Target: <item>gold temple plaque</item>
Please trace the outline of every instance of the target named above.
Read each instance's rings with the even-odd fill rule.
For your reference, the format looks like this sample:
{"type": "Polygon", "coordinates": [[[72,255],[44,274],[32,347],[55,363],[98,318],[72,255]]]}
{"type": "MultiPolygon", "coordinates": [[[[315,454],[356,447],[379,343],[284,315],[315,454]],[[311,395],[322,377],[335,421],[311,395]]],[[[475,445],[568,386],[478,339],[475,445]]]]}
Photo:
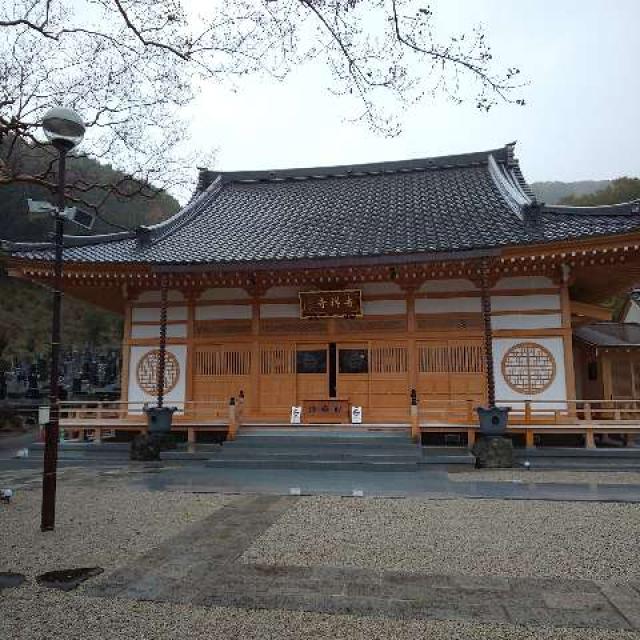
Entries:
{"type": "Polygon", "coordinates": [[[350,318],[362,316],[362,298],[360,290],[339,290],[335,291],[319,291],[299,292],[300,304],[300,314],[302,319],[319,318],[350,318]]]}

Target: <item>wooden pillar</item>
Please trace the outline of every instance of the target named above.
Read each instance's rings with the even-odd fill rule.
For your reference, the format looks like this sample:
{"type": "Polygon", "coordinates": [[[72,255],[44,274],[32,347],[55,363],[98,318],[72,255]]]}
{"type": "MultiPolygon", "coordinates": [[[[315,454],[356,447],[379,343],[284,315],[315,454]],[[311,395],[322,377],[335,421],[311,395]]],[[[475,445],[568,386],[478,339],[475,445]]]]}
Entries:
{"type": "Polygon", "coordinates": [[[251,302],[252,310],[252,354],[250,375],[251,387],[249,397],[249,402],[250,412],[254,415],[261,413],[260,376],[261,367],[259,333],[260,335],[260,302],[259,297],[256,293],[251,302]]]}
{"type": "Polygon", "coordinates": [[[416,326],[415,301],[415,286],[409,286],[405,288],[407,295],[406,299],[407,311],[407,329],[409,338],[407,343],[408,363],[408,383],[409,389],[417,389],[418,377],[418,362],[416,350],[417,349],[415,336],[416,326]]]}
{"type": "Polygon", "coordinates": [[[563,344],[566,390],[566,395],[568,402],[569,416],[576,416],[576,393],[575,370],[572,337],[571,312],[569,288],[569,267],[566,265],[562,265],[562,273],[560,294],[561,308],[561,314],[563,333],[563,344]]]}
{"type": "Polygon", "coordinates": [[[491,322],[490,269],[490,264],[488,258],[483,258],[481,262],[481,276],[480,280],[481,286],[482,318],[484,333],[485,369],[487,392],[487,402],[489,407],[495,407],[495,381],[493,359],[493,336],[491,322]]]}
{"type": "Polygon", "coordinates": [[[168,292],[168,285],[167,278],[163,277],[161,284],[161,297],[160,320],[160,328],[159,351],[157,371],[157,404],[158,408],[163,408],[165,384],[164,386],[166,355],[167,312],[168,292]]]}
{"type": "Polygon", "coordinates": [[[467,430],[467,445],[469,449],[472,449],[475,443],[476,439],[476,430],[472,428],[471,428],[467,430]]]}
{"type": "MultiPolygon", "coordinates": [[[[131,352],[131,335],[132,313],[132,307],[130,302],[126,300],[125,304],[123,330],[122,349],[122,359],[120,383],[121,391],[121,401],[128,402],[129,376],[131,352]]],[[[123,418],[128,412],[126,405],[120,405],[120,414],[123,418]]]]}
{"type": "Polygon", "coordinates": [[[237,432],[238,426],[236,416],[236,405],[235,398],[231,397],[229,404],[228,429],[228,433],[227,440],[234,440],[237,432]]]}
{"type": "Polygon", "coordinates": [[[185,381],[185,414],[190,413],[197,414],[199,410],[198,405],[193,405],[189,406],[189,403],[195,401],[194,392],[194,379],[195,373],[194,369],[195,331],[196,304],[198,297],[198,292],[191,292],[186,299],[187,307],[187,343],[185,381]]]}
{"type": "Polygon", "coordinates": [[[412,388],[411,393],[410,418],[411,420],[411,436],[415,443],[421,444],[421,434],[419,422],[418,404],[417,395],[415,388],[412,388]]]}
{"type": "Polygon", "coordinates": [[[594,436],[594,432],[593,432],[592,428],[587,428],[586,432],[585,433],[585,444],[586,448],[596,448],[594,436]]]}
{"type": "Polygon", "coordinates": [[[525,445],[527,449],[535,448],[534,434],[533,430],[529,429],[526,429],[525,434],[525,445]]]}

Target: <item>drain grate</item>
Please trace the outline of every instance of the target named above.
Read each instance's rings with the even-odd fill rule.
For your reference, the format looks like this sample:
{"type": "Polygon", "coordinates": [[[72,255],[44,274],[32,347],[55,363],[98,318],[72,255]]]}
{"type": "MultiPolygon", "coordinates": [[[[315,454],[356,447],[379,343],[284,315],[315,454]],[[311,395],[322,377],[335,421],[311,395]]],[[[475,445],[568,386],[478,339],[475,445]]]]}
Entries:
{"type": "Polygon", "coordinates": [[[88,579],[103,573],[103,569],[99,567],[91,567],[87,568],[81,568],[67,569],[47,572],[36,577],[36,579],[39,585],[64,591],[69,591],[74,589],[88,579]]]}

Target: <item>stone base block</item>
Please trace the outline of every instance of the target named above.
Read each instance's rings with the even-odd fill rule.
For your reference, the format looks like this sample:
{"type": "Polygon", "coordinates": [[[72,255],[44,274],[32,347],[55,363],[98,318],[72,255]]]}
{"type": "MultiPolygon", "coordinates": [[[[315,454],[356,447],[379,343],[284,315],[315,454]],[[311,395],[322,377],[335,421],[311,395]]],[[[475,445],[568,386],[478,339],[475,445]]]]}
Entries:
{"type": "Polygon", "coordinates": [[[474,445],[472,452],[476,459],[476,468],[512,468],[514,464],[513,446],[512,441],[506,438],[498,437],[481,437],[474,445]]]}

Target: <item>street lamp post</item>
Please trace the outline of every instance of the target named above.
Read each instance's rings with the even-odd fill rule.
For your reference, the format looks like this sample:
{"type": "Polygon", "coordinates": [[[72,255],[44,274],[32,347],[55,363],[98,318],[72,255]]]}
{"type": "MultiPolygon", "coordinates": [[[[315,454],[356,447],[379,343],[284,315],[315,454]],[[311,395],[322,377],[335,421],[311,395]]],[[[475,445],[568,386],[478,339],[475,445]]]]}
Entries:
{"type": "Polygon", "coordinates": [[[58,170],[58,206],[55,212],[55,227],[54,240],[55,246],[51,348],[50,391],[49,398],[50,414],[47,426],[44,456],[43,485],[41,520],[41,531],[52,531],[55,526],[55,509],[60,410],[59,403],[59,367],[61,320],[61,298],[63,259],[63,236],[64,226],[66,158],[69,151],[79,144],[84,136],[85,126],[78,114],[69,109],[57,107],[51,109],[45,114],[42,124],[45,135],[59,153],[58,170]]]}

